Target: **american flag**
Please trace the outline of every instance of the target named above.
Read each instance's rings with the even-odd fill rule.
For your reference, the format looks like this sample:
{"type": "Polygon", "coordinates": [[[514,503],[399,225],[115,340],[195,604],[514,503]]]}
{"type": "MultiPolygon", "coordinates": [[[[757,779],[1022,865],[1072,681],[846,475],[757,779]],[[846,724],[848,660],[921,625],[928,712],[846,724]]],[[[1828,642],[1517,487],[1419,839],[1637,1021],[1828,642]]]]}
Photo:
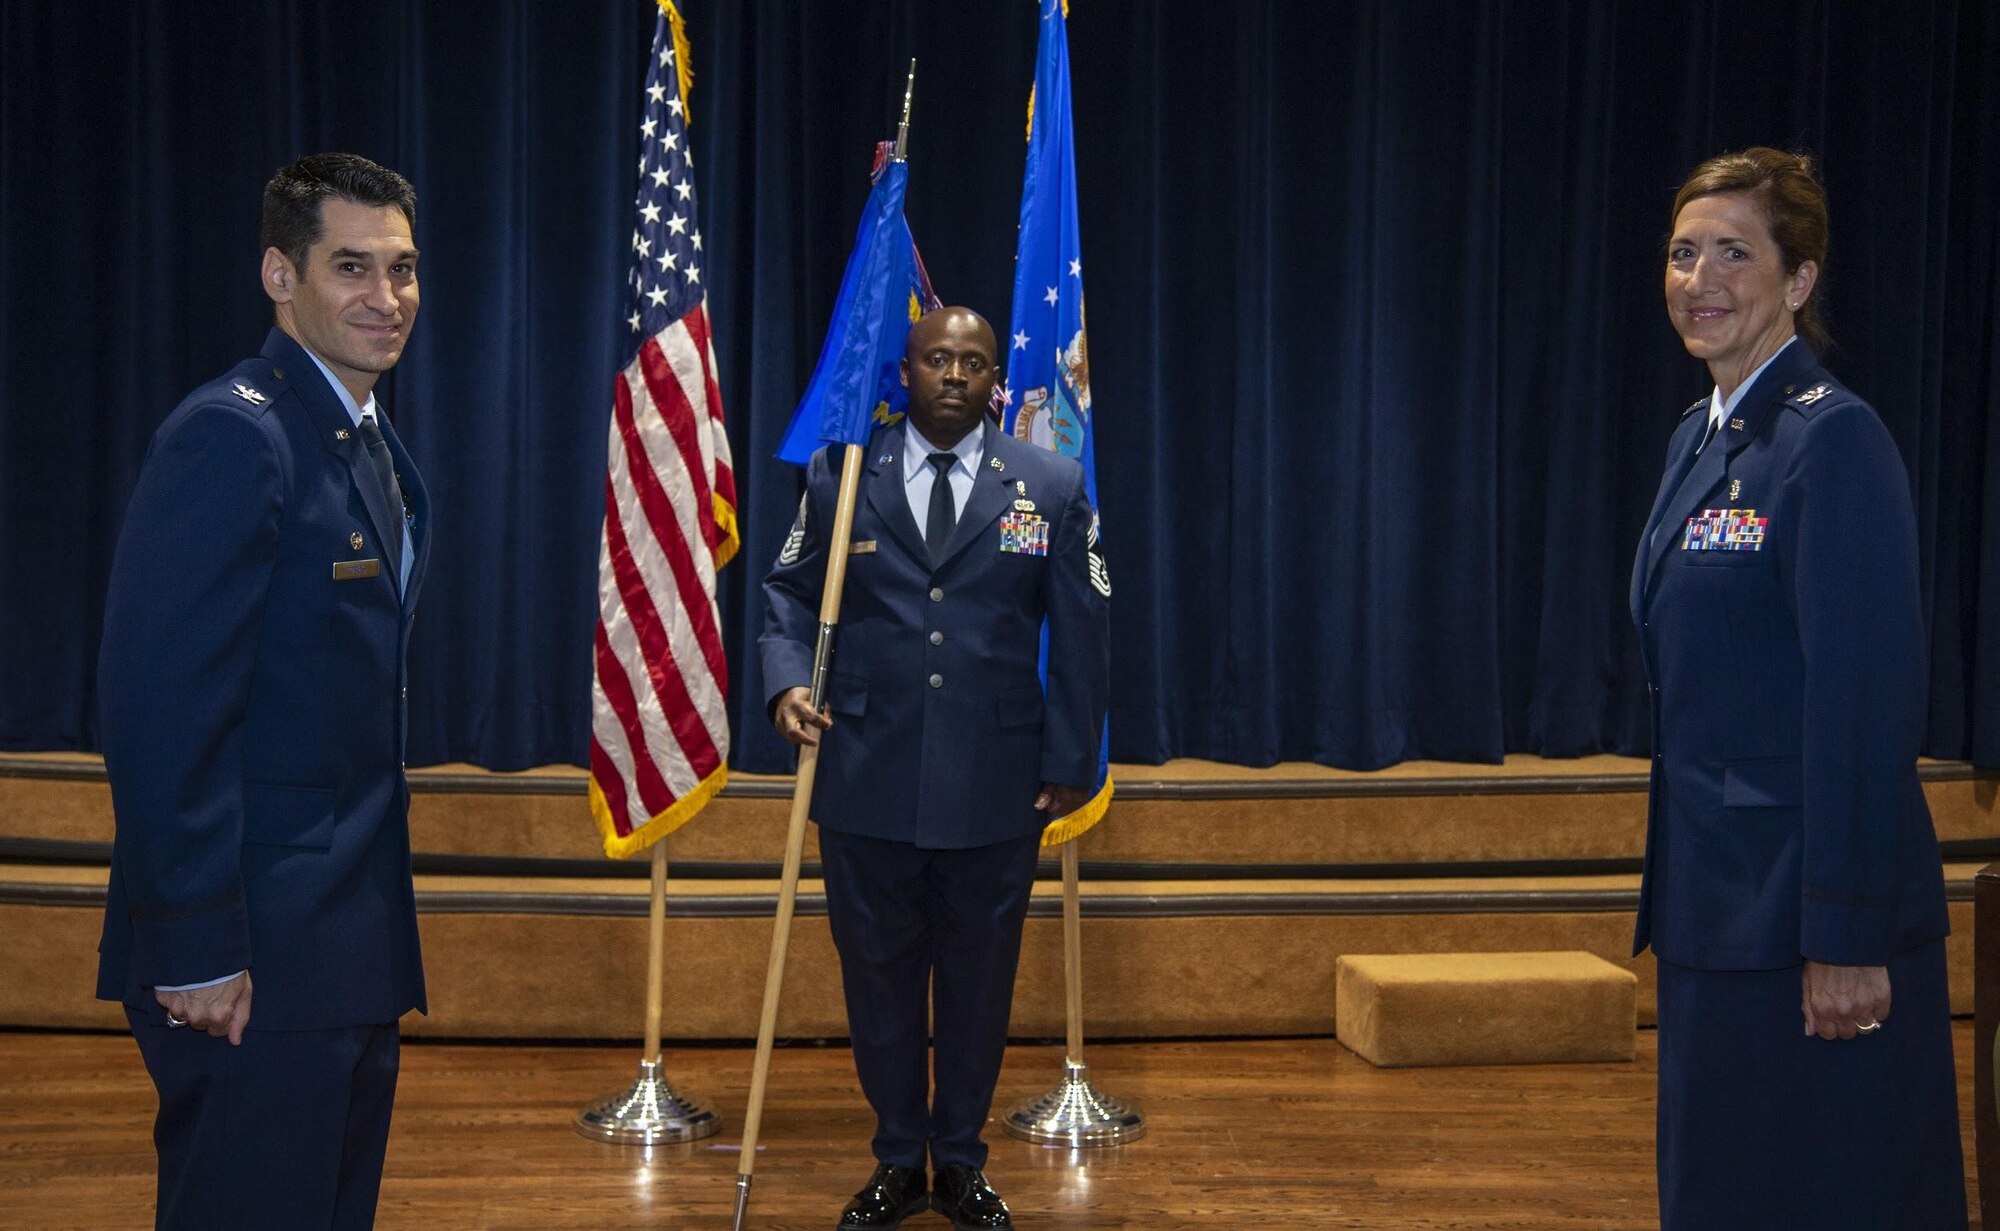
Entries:
{"type": "Polygon", "coordinates": [[[662,0],[646,77],[628,309],[628,359],[616,382],[607,461],[606,509],[600,553],[593,695],[590,799],[607,855],[620,858],[642,850],[694,816],[727,777],[726,666],[716,604],[716,572],[738,549],[734,484],[703,287],[703,243],[696,217],[685,95],[687,46],[679,14],[669,0],[662,0]]]}

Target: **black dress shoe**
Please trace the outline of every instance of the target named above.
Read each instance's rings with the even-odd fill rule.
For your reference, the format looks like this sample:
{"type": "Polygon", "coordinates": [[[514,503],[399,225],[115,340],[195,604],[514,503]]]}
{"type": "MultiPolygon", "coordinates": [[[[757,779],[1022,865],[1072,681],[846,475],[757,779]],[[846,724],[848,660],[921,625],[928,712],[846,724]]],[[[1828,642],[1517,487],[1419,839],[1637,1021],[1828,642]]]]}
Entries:
{"type": "Polygon", "coordinates": [[[922,1211],[927,1205],[926,1181],[922,1169],[889,1164],[880,1164],[862,1189],[856,1193],[843,1212],[837,1226],[837,1231],[856,1229],[876,1229],[895,1231],[910,1214],[922,1211]]]}
{"type": "Polygon", "coordinates": [[[961,1164],[948,1164],[938,1170],[934,1192],[931,1199],[932,1208],[947,1217],[957,1231],[990,1231],[1013,1228],[1007,1205],[986,1180],[981,1170],[961,1164]]]}

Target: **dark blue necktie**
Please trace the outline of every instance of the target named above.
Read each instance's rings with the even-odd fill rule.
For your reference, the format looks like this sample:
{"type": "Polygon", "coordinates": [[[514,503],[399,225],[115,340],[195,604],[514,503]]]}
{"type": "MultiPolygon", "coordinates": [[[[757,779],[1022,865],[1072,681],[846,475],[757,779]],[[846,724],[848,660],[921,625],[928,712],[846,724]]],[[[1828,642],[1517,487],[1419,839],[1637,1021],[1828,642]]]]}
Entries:
{"type": "Polygon", "coordinates": [[[948,471],[955,459],[955,454],[948,452],[933,452],[926,459],[935,472],[927,516],[926,543],[933,568],[942,563],[955,527],[956,517],[952,488],[948,479],[948,471]]]}
{"type": "Polygon", "coordinates": [[[404,503],[392,458],[374,414],[364,414],[361,418],[359,430],[392,520],[392,526],[384,530],[386,556],[400,587],[404,503]]]}

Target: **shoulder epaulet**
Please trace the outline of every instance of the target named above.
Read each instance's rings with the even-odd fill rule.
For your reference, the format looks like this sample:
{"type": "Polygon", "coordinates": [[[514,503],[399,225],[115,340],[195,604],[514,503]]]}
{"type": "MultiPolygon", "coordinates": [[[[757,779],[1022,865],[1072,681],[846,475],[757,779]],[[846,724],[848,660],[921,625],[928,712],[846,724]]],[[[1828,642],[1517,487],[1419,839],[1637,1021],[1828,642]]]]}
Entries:
{"type": "Polygon", "coordinates": [[[1809,418],[1829,406],[1846,401],[1847,391],[1840,386],[1827,381],[1816,381],[1801,387],[1795,392],[1786,397],[1785,404],[1800,412],[1809,418]]]}
{"type": "Polygon", "coordinates": [[[1712,400],[1705,396],[1689,406],[1679,418],[1683,420],[1695,413],[1707,407],[1712,400]]]}
{"type": "Polygon", "coordinates": [[[227,373],[196,390],[189,400],[197,403],[233,406],[254,416],[261,416],[284,391],[285,385],[268,360],[258,357],[243,362],[227,373]]]}

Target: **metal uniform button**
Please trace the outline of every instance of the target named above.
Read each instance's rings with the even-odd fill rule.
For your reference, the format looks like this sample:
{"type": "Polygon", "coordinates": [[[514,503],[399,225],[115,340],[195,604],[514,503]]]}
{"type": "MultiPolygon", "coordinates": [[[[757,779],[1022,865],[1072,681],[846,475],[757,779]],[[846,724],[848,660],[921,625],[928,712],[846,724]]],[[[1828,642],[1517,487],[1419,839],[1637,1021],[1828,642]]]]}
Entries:
{"type": "Polygon", "coordinates": [[[932,631],[929,635],[930,644],[934,646],[941,645],[944,641],[944,634],[940,631],[932,631]]]}
{"type": "Polygon", "coordinates": [[[944,593],[941,588],[933,587],[929,592],[929,597],[932,602],[941,602],[944,597],[944,593]]]}
{"type": "Polygon", "coordinates": [[[929,678],[929,686],[935,689],[941,688],[944,682],[943,678],[941,674],[932,674],[929,678]]]}

